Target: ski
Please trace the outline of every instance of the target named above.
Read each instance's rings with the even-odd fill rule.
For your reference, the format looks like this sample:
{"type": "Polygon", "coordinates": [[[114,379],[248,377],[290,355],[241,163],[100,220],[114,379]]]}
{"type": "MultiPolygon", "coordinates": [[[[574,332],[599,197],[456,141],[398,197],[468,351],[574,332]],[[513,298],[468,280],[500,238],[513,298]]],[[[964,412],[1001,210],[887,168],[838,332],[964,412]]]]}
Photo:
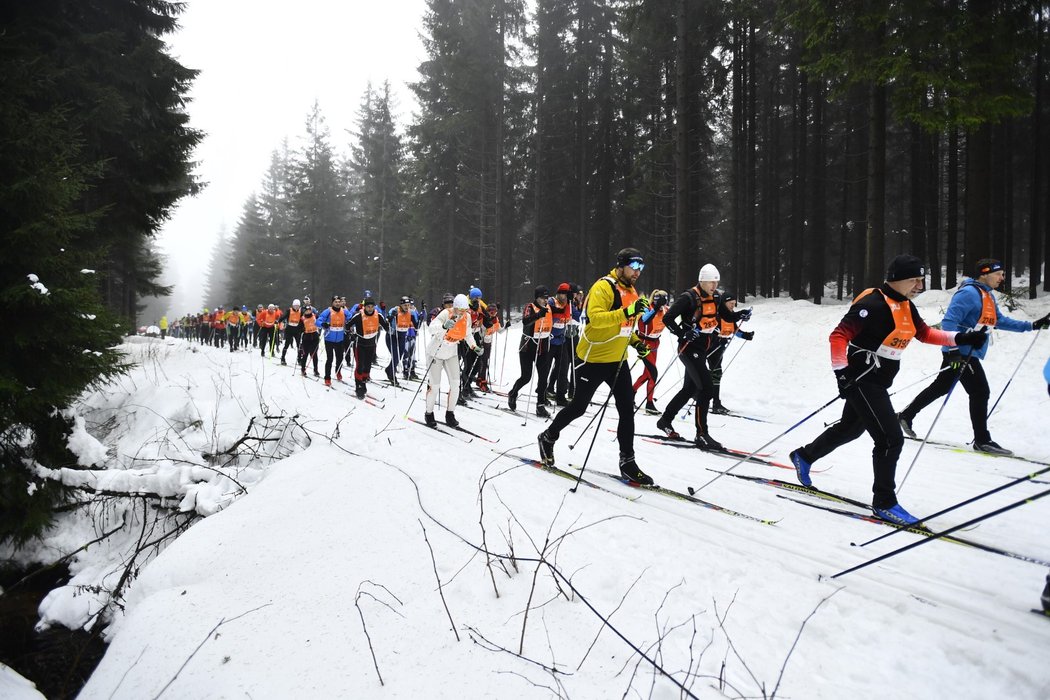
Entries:
{"type": "Polygon", "coordinates": [[[384,401],[373,396],[367,394],[362,397],[357,397],[355,393],[354,398],[374,407],[381,409],[385,409],[385,403],[384,401]]]}
{"type": "MultiPolygon", "coordinates": [[[[589,469],[590,473],[597,474],[637,489],[656,493],[676,499],[696,504],[702,507],[767,525],[774,525],[779,521],[764,519],[730,509],[685,493],[657,485],[644,485],[617,475],[597,470],[589,469]]],[[[569,464],[572,469],[580,470],[580,466],[569,464]]]]}
{"type": "MultiPolygon", "coordinates": [[[[677,438],[672,438],[662,434],[656,434],[636,433],[636,437],[664,442],[676,443],[685,446],[695,447],[694,443],[681,437],[677,438]]],[[[729,452],[741,456],[746,455],[750,455],[754,457],[765,458],[773,456],[773,453],[763,453],[759,452],[752,454],[743,450],[728,448],[724,448],[729,452]]],[[[608,432],[616,433],[616,429],[608,428],[608,432]]]]}
{"type": "MultiPolygon", "coordinates": [[[[674,439],[663,436],[656,436],[652,437],[642,437],[643,441],[684,449],[695,449],[712,455],[735,460],[761,464],[778,468],[794,471],[794,466],[767,459],[757,455],[749,456],[750,452],[725,448],[718,450],[703,449],[692,442],[681,438],[674,439]]],[[[814,473],[819,473],[818,470],[810,470],[814,473]]]]}
{"type": "Polygon", "coordinates": [[[460,426],[450,427],[454,430],[461,432],[483,441],[494,444],[499,442],[500,438],[493,439],[480,434],[460,426]]]}
{"type": "Polygon", "coordinates": [[[1048,611],[1032,608],[1031,612],[1045,618],[1050,618],[1050,611],[1048,611]]]}
{"type": "Polygon", "coordinates": [[[861,508],[870,509],[869,504],[849,497],[811,487],[807,487],[802,485],[777,479],[709,469],[709,471],[740,479],[770,486],[775,488],[811,495],[823,499],[851,505],[861,508]]]}
{"type": "MultiPolygon", "coordinates": [[[[1013,454],[1014,455],[996,455],[969,449],[963,446],[956,444],[933,440],[927,440],[926,444],[952,451],[957,453],[975,455],[999,459],[1012,459],[1042,466],[1050,466],[1050,462],[1046,462],[1013,454]]],[[[905,439],[913,442],[920,443],[924,441],[920,438],[912,438],[905,435],[905,439]]]]}
{"type": "Polygon", "coordinates": [[[741,414],[734,411],[722,412],[709,411],[710,415],[727,416],[757,422],[769,424],[773,422],[772,421],[741,414]]]}
{"type": "Polygon", "coordinates": [[[473,441],[473,437],[469,437],[462,435],[458,435],[456,431],[446,426],[437,425],[433,426],[429,426],[424,422],[410,416],[406,416],[407,420],[417,424],[425,428],[447,435],[465,443],[469,443],[473,441]]]}
{"type": "MultiPolygon", "coordinates": [[[[940,534],[924,526],[905,526],[887,521],[870,513],[859,513],[832,506],[826,504],[804,501],[777,494],[778,497],[817,509],[864,521],[883,525],[912,533],[930,537],[940,534]]],[[[1034,557],[1013,552],[1007,550],[951,535],[937,537],[941,540],[977,549],[1002,556],[1049,567],[1050,563],[1034,557]]]]}
{"type": "MultiPolygon", "coordinates": [[[[506,457],[517,460],[525,464],[572,481],[581,483],[593,489],[619,497],[629,501],[634,502],[639,498],[638,496],[632,497],[604,487],[587,479],[579,479],[578,476],[573,474],[553,465],[546,465],[536,459],[527,457],[509,452],[498,452],[506,457]]],[[[492,451],[497,451],[494,447],[492,451]]]]}

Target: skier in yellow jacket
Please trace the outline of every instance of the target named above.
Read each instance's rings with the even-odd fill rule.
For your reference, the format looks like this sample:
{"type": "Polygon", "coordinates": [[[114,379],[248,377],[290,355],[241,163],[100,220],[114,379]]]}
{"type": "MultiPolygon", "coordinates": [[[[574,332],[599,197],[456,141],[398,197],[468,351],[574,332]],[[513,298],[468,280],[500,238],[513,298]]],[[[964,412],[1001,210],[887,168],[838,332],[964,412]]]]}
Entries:
{"type": "Polygon", "coordinates": [[[584,311],[588,321],[580,337],[576,352],[583,365],[576,374],[576,388],[572,401],[556,415],[550,426],[537,437],[542,463],[550,465],[554,464],[553,447],[563,428],[583,414],[599,385],[604,382],[610,386],[619,419],[617,434],[620,449],[619,468],[623,478],[645,485],[653,485],[653,480],[639,469],[635,461],[633,444],[634,432],[634,395],[626,355],[629,343],[643,358],[650,350],[634,330],[636,320],[649,306],[647,298],[639,295],[635,286],[645,264],[640,251],[634,248],[624,248],[617,254],[616,267],[593,284],[586,298],[584,311]]]}

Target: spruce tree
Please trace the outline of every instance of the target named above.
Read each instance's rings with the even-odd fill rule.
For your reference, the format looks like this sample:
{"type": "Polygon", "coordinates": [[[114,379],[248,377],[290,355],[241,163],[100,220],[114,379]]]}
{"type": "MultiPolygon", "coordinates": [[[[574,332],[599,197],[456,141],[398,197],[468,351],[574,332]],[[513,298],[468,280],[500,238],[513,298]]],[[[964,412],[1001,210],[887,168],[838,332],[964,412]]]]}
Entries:
{"type": "Polygon", "coordinates": [[[139,294],[159,292],[160,261],[148,240],[176,200],[191,190],[189,152],[200,136],[185,126],[184,94],[194,74],[166,55],[159,37],[174,28],[179,5],[131,0],[87,4],[70,1],[43,4],[21,1],[5,4],[0,65],[0,182],[0,232],[6,248],[0,259],[0,318],[7,335],[0,347],[0,539],[21,543],[45,529],[63,490],[35,475],[34,465],[77,467],[67,445],[70,420],[65,410],[84,389],[97,387],[126,368],[116,348],[121,336],[119,320],[105,309],[100,289],[124,318],[132,318],[139,294]]]}

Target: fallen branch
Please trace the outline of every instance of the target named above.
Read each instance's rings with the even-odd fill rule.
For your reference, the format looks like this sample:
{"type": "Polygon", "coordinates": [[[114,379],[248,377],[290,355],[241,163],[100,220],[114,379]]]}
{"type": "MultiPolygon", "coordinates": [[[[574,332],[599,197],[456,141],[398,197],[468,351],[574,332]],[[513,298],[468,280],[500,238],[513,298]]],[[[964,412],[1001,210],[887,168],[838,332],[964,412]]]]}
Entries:
{"type": "Polygon", "coordinates": [[[363,630],[366,637],[373,662],[381,686],[385,685],[379,669],[377,660],[370,635],[368,631],[362,609],[359,603],[361,596],[366,595],[375,601],[385,606],[392,611],[403,617],[404,616],[384,601],[380,600],[370,593],[362,590],[361,586],[368,583],[381,588],[385,591],[400,604],[404,605],[398,598],[384,586],[370,581],[364,581],[359,585],[355,599],[355,606],[358,610],[362,625],[363,630]]]}
{"type": "Polygon", "coordinates": [[[266,603],[229,619],[223,618],[213,627],[171,678],[152,699],[157,700],[172,684],[176,680],[178,676],[185,668],[195,655],[220,627],[236,620],[258,610],[272,605],[272,603],[266,603]]]}
{"type": "Polygon", "coordinates": [[[438,591],[447,615],[450,621],[451,626],[457,641],[461,641],[456,628],[443,593],[443,587],[436,565],[436,559],[431,545],[427,536],[426,530],[421,521],[422,520],[418,520],[424,535],[424,538],[430,552],[434,571],[438,586],[438,591]]]}

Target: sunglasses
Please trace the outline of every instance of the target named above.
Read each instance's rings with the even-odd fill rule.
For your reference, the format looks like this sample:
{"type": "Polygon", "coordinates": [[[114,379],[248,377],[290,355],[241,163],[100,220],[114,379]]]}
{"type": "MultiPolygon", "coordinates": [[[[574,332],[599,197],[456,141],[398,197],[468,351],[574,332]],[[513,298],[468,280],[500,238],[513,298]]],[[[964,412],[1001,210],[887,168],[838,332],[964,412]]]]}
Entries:
{"type": "Polygon", "coordinates": [[[633,260],[628,263],[628,267],[635,271],[640,272],[644,269],[645,265],[643,262],[637,260],[633,260]]]}

